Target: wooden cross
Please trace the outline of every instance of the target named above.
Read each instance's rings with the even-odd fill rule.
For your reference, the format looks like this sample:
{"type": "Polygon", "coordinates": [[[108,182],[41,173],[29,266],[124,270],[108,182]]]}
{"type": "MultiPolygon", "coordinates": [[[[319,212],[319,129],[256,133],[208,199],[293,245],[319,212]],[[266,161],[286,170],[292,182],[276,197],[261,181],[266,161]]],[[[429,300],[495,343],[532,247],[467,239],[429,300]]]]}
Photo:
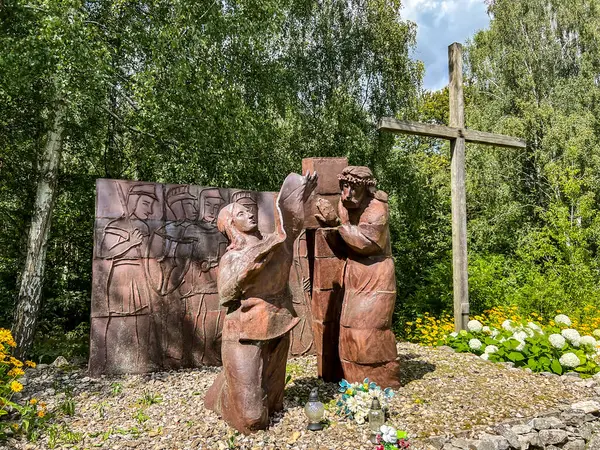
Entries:
{"type": "Polygon", "coordinates": [[[378,130],[440,138],[450,140],[451,146],[451,198],[452,226],[453,282],[455,330],[466,329],[469,315],[466,213],[465,160],[465,142],[471,142],[511,148],[526,148],[526,144],[523,140],[508,136],[465,129],[462,69],[462,46],[458,43],[453,43],[448,47],[449,67],[449,103],[450,111],[449,126],[445,126],[398,120],[393,118],[385,117],[379,120],[378,130]]]}

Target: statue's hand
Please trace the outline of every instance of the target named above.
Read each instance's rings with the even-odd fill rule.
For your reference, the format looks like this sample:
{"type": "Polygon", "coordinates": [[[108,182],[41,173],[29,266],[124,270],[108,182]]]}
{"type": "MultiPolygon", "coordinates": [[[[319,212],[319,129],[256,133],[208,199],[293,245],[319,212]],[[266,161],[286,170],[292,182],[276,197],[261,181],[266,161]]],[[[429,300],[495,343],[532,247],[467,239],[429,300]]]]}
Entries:
{"type": "Polygon", "coordinates": [[[316,203],[316,206],[319,212],[315,217],[321,225],[329,227],[334,227],[340,225],[340,220],[337,214],[333,205],[327,199],[319,198],[316,203]]]}
{"type": "Polygon", "coordinates": [[[304,186],[305,184],[303,195],[303,202],[307,202],[306,201],[312,192],[313,192],[317,185],[318,176],[317,172],[314,172],[311,176],[310,172],[307,171],[306,175],[304,177],[304,186]]]}

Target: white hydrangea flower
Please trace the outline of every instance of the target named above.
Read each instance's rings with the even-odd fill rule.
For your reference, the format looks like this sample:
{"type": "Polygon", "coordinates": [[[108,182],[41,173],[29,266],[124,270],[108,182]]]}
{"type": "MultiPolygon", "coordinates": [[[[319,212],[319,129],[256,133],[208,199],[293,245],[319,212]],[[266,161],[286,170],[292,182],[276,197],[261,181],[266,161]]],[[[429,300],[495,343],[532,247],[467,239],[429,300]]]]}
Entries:
{"type": "Polygon", "coordinates": [[[527,327],[534,332],[540,334],[544,334],[544,333],[541,327],[535,323],[533,322],[528,322],[527,327]]]}
{"type": "Polygon", "coordinates": [[[578,331],[574,329],[567,328],[567,329],[562,330],[561,335],[570,342],[573,346],[578,347],[580,342],[580,335],[578,331]]]}
{"type": "Polygon", "coordinates": [[[600,339],[600,329],[595,329],[592,333],[592,335],[599,339],[600,339]]]}
{"type": "Polygon", "coordinates": [[[480,355],[480,358],[487,361],[489,358],[489,354],[487,353],[482,353],[484,354],[480,355]]]}
{"type": "Polygon", "coordinates": [[[491,336],[492,338],[496,338],[500,333],[500,331],[494,328],[491,332],[491,336]]]}
{"type": "Polygon", "coordinates": [[[560,364],[564,367],[571,368],[575,368],[579,366],[580,362],[579,357],[575,354],[571,352],[562,355],[559,359],[560,364]]]}
{"type": "Polygon", "coordinates": [[[483,326],[481,322],[477,320],[470,320],[467,325],[467,329],[472,332],[478,332],[482,331],[483,326]]]}
{"type": "Polygon", "coordinates": [[[512,324],[512,321],[507,319],[502,324],[502,328],[508,331],[514,331],[514,328],[512,324]]]}
{"type": "Polygon", "coordinates": [[[470,349],[475,350],[475,351],[480,349],[482,346],[482,342],[478,339],[477,339],[474,338],[469,340],[469,345],[470,349]]]}
{"type": "Polygon", "coordinates": [[[492,354],[497,352],[498,351],[498,347],[494,345],[488,345],[487,347],[486,345],[485,352],[487,354],[492,354]]]}
{"type": "Polygon", "coordinates": [[[569,317],[563,314],[559,314],[554,318],[554,322],[559,326],[571,326],[571,321],[569,317]]]}
{"type": "Polygon", "coordinates": [[[453,338],[456,338],[458,336],[458,332],[451,332],[449,336],[453,338]]]}
{"type": "Polygon", "coordinates": [[[523,334],[524,333],[529,337],[534,337],[535,333],[533,330],[528,327],[526,327],[522,329],[523,334]]]}
{"type": "Polygon", "coordinates": [[[587,335],[580,338],[580,344],[589,348],[594,349],[596,348],[597,344],[597,343],[596,339],[592,336],[587,335]]]}
{"type": "Polygon", "coordinates": [[[492,332],[491,328],[488,326],[483,326],[481,331],[486,334],[490,335],[492,332]]]}
{"type": "Polygon", "coordinates": [[[521,342],[523,342],[529,337],[527,333],[524,331],[516,331],[515,333],[514,331],[512,338],[513,338],[521,342]]]}
{"type": "Polygon", "coordinates": [[[562,335],[558,334],[551,334],[548,338],[548,339],[550,343],[554,348],[561,349],[563,348],[566,342],[565,338],[562,335]]]}

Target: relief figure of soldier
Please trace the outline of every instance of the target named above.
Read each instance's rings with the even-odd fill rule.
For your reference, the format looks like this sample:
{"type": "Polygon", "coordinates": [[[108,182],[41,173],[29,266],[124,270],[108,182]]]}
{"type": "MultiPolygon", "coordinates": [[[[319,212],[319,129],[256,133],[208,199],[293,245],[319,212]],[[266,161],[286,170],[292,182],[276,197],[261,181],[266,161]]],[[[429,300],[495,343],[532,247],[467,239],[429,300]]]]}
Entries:
{"type": "Polygon", "coordinates": [[[299,320],[294,310],[288,284],[293,255],[293,243],[302,231],[304,219],[304,203],[316,185],[316,174],[304,176],[290,174],[284,182],[276,201],[275,216],[275,232],[262,235],[258,229],[256,214],[239,202],[232,203],[223,208],[219,214],[217,224],[219,230],[226,234],[230,243],[220,262],[217,284],[221,304],[227,308],[222,337],[222,354],[223,368],[205,397],[205,406],[219,414],[232,426],[245,434],[267,427],[271,413],[282,409],[286,363],[289,346],[289,333],[299,320]]]}
{"type": "Polygon", "coordinates": [[[157,200],[154,185],[146,184],[136,184],[131,186],[125,194],[117,181],[116,186],[124,211],[123,216],[108,223],[105,227],[101,253],[111,261],[107,284],[108,318],[105,331],[105,353],[104,364],[112,370],[119,373],[136,372],[143,372],[150,370],[149,351],[150,327],[150,290],[143,263],[143,259],[147,253],[148,239],[150,231],[146,220],[154,213],[154,205],[157,200]]]}
{"type": "Polygon", "coordinates": [[[159,251],[162,256],[155,262],[149,258],[149,272],[158,274],[151,278],[158,280],[154,287],[163,298],[160,338],[165,367],[193,367],[205,364],[220,364],[220,330],[225,311],[219,305],[216,284],[216,270],[220,256],[226,246],[226,239],[216,228],[216,214],[224,202],[218,189],[203,189],[198,198],[190,192],[190,185],[171,187],[166,194],[166,203],[176,219],[157,230],[153,238],[153,245],[161,247],[159,251]]]}

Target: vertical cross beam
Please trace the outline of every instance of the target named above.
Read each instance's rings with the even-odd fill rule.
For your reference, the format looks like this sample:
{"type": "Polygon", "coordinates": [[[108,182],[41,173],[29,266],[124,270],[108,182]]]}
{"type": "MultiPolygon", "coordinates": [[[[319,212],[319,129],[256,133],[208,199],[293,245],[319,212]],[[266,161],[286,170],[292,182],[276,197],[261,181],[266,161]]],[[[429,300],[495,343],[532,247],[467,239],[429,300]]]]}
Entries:
{"type": "MultiPolygon", "coordinates": [[[[469,318],[467,242],[466,197],[465,152],[465,138],[459,130],[459,136],[451,140],[451,192],[452,226],[453,282],[455,330],[466,329],[469,318]]],[[[448,47],[449,67],[449,104],[450,110],[449,125],[460,130],[464,129],[464,104],[462,74],[462,46],[458,43],[453,43],[448,47]]]]}

